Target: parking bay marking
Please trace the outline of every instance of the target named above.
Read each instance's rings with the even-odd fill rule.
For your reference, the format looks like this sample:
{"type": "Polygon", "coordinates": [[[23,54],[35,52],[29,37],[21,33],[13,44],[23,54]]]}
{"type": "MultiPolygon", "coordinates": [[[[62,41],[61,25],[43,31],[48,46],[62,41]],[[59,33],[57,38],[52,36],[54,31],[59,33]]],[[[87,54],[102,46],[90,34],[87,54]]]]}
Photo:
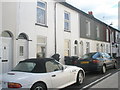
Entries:
{"type": "Polygon", "coordinates": [[[95,81],[85,86],[80,90],[82,90],[91,86],[105,78],[106,78],[112,74],[113,73],[110,73],[106,75],[95,81]]]}

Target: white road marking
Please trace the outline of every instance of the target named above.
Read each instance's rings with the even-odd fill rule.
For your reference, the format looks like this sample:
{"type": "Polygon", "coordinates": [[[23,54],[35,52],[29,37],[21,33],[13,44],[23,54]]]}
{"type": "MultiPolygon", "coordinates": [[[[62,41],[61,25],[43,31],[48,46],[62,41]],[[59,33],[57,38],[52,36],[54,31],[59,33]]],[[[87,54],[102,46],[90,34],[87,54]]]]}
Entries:
{"type": "Polygon", "coordinates": [[[88,87],[93,85],[103,79],[111,75],[113,73],[110,73],[97,80],[83,87],[82,89],[88,88],[88,87]]]}

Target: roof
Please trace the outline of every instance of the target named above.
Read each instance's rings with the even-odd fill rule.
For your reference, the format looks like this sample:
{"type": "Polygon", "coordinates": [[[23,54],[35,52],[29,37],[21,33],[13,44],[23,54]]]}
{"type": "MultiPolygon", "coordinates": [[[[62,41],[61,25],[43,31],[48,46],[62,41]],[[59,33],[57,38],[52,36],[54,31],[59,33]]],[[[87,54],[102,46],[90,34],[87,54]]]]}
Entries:
{"type": "Polygon", "coordinates": [[[58,2],[61,4],[71,9],[76,11],[81,14],[85,15],[85,16],[94,20],[105,25],[110,27],[110,28],[115,30],[119,32],[120,32],[118,29],[114,28],[109,25],[108,25],[105,23],[97,19],[93,16],[86,13],[79,9],[75,7],[70,4],[69,4],[66,2],[58,2]]]}

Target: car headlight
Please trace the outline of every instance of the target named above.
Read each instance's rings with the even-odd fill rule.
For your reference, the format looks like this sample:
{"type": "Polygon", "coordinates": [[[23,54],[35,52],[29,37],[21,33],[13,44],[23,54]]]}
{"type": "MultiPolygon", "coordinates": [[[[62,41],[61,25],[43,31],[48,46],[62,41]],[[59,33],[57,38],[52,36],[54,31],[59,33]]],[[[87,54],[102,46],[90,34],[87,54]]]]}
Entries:
{"type": "Polygon", "coordinates": [[[21,88],[22,86],[22,85],[18,83],[8,82],[8,88],[21,88]]]}

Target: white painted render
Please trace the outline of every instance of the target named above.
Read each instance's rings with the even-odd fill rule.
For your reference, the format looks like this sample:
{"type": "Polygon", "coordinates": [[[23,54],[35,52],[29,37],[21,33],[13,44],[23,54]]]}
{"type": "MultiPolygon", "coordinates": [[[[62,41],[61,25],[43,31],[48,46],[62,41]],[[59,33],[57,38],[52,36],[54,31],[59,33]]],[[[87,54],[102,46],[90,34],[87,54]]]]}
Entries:
{"type": "Polygon", "coordinates": [[[18,20],[17,15],[17,3],[15,2],[2,2],[2,32],[7,31],[11,32],[12,36],[13,49],[12,50],[13,54],[12,59],[13,57],[13,63],[15,66],[16,62],[17,59],[16,58],[16,51],[15,53],[16,49],[16,39],[17,35],[16,37],[17,25],[18,25],[17,22],[17,18],[18,20]]]}
{"type": "MultiPolygon", "coordinates": [[[[96,45],[97,43],[107,45],[110,47],[110,45],[109,43],[92,40],[88,39],[80,38],[80,24],[79,22],[80,18],[79,13],[59,3],[56,3],[56,10],[55,7],[55,2],[52,2],[55,0],[44,0],[47,4],[47,22],[46,26],[35,25],[37,22],[36,17],[37,19],[37,9],[36,11],[37,4],[37,0],[35,0],[31,2],[6,2],[2,3],[2,8],[0,3],[0,11],[2,14],[2,16],[0,16],[0,19],[2,19],[0,23],[1,27],[0,25],[0,36],[1,34],[1,30],[4,31],[8,31],[11,33],[12,37],[12,50],[11,50],[13,61],[13,66],[14,66],[21,60],[25,58],[19,58],[19,48],[18,46],[22,44],[18,38],[18,36],[22,33],[26,34],[27,38],[28,38],[27,43],[28,50],[26,50],[28,59],[29,58],[36,58],[37,46],[37,38],[40,37],[45,38],[46,53],[46,57],[51,57],[54,53],[55,55],[55,26],[56,28],[56,53],[60,54],[60,58],[61,58],[60,62],[64,63],[64,40],[70,40],[70,56],[75,56],[74,48],[75,46],[75,40],[77,40],[77,56],[81,57],[81,53],[84,54],[85,54],[86,50],[86,45],[85,47],[86,42],[90,42],[90,52],[95,52],[96,50],[96,45]],[[70,13],[70,32],[68,32],[64,31],[64,12],[66,11],[70,13]],[[83,49],[81,52],[81,47],[80,42],[83,41],[83,49]],[[55,15],[55,9],[56,11],[56,18],[55,15]],[[56,25],[55,22],[55,18],[56,20],[56,25]]],[[[109,48],[108,53],[110,53],[110,49],[109,48]]],[[[0,43],[1,45],[1,41],[0,39],[0,43]]],[[[1,51],[1,47],[0,49],[1,51]]],[[[0,54],[1,56],[1,52],[0,54]]]]}
{"type": "Polygon", "coordinates": [[[70,55],[73,56],[74,56],[74,43],[76,39],[79,43],[79,31],[80,31],[79,27],[80,29],[79,24],[79,16],[78,12],[72,10],[60,4],[57,4],[57,11],[56,9],[57,13],[57,16],[56,14],[57,17],[56,16],[57,23],[57,53],[59,53],[61,55],[62,61],[60,62],[64,63],[63,60],[64,62],[63,58],[64,60],[64,40],[70,40],[70,41],[71,45],[70,43],[71,50],[69,51],[71,51],[70,55]],[[70,32],[68,32],[64,31],[64,12],[66,11],[70,13],[70,32]]]}
{"type": "Polygon", "coordinates": [[[45,0],[47,3],[47,26],[49,27],[46,27],[35,25],[36,21],[36,14],[37,14],[36,10],[37,4],[37,0],[33,1],[35,2],[4,2],[2,3],[3,7],[3,13],[2,11],[3,18],[2,16],[3,22],[2,21],[3,27],[3,31],[8,31],[12,33],[13,37],[13,52],[14,66],[20,61],[18,55],[18,47],[16,47],[20,44],[18,40],[18,37],[20,33],[25,33],[28,37],[29,41],[28,42],[28,58],[35,58],[36,56],[37,37],[39,36],[44,37],[47,39],[46,42],[46,48],[47,52],[46,53],[46,57],[50,57],[55,53],[54,48],[54,3],[49,1],[50,0],[45,0]]]}
{"type": "MultiPolygon", "coordinates": [[[[1,34],[0,36],[0,89],[2,89],[2,57],[1,59],[2,55],[2,45],[1,34]]],[[[0,1],[0,35],[2,31],[2,3],[0,1]]]]}
{"type": "MultiPolygon", "coordinates": [[[[2,60],[1,57],[2,57],[2,40],[1,40],[1,35],[0,35],[0,73],[2,73],[2,60]]],[[[0,34],[1,34],[2,31],[2,3],[0,2],[0,12],[1,14],[0,14],[0,34]]],[[[0,77],[0,81],[1,81],[1,77],[0,77]]],[[[0,84],[0,86],[2,85],[0,84]]],[[[2,76],[0,75],[0,76],[2,76]]],[[[0,82],[1,83],[1,82],[0,82]]]]}

